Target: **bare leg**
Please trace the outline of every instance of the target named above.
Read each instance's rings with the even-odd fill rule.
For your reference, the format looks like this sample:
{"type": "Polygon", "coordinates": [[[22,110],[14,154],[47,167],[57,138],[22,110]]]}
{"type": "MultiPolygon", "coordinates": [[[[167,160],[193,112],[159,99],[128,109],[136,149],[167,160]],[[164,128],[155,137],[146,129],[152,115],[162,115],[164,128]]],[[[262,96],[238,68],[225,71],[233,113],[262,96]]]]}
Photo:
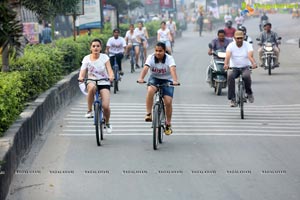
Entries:
{"type": "Polygon", "coordinates": [[[155,86],[148,86],[148,90],[146,98],[146,109],[147,115],[149,112],[150,114],[152,109],[153,103],[153,98],[156,91],[157,90],[155,86]]]}
{"type": "Polygon", "coordinates": [[[172,97],[168,96],[164,96],[164,100],[166,111],[166,124],[171,125],[172,111],[172,97]]]}
{"type": "Polygon", "coordinates": [[[106,124],[109,124],[110,116],[110,91],[107,89],[102,89],[101,91],[100,89],[100,93],[102,100],[102,106],[104,114],[104,116],[106,124]]]}
{"type": "Polygon", "coordinates": [[[88,94],[87,96],[88,110],[88,111],[92,111],[92,107],[94,100],[94,96],[96,92],[96,87],[95,83],[91,82],[87,85],[88,94]]]}

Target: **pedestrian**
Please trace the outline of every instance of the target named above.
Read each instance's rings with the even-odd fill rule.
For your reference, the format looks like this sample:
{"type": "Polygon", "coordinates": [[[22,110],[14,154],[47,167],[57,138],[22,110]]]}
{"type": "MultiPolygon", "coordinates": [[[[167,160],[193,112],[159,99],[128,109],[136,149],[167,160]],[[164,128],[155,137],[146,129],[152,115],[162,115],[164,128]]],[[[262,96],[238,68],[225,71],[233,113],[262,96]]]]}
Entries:
{"type": "Polygon", "coordinates": [[[199,36],[202,36],[203,26],[204,20],[203,13],[201,12],[197,20],[197,24],[199,25],[199,36]]]}
{"type": "Polygon", "coordinates": [[[42,40],[44,44],[47,44],[52,42],[52,33],[51,29],[47,23],[46,22],[44,29],[42,31],[42,40]]]}

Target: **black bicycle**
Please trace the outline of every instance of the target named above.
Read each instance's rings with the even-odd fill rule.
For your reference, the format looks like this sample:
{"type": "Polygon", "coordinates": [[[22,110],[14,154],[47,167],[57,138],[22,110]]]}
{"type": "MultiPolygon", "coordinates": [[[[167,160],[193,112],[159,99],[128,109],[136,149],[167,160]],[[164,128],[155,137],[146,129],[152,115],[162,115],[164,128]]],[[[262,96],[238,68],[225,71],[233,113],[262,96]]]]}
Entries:
{"type": "MultiPolygon", "coordinates": [[[[242,71],[243,69],[236,68],[233,70],[239,70],[238,85],[238,91],[236,93],[236,103],[239,107],[240,109],[240,113],[241,119],[244,119],[244,103],[247,103],[247,98],[245,90],[245,85],[242,75],[242,71]]],[[[249,65],[248,67],[251,69],[251,68],[249,65]]],[[[230,69],[232,69],[231,67],[230,69]]]]}
{"type": "Polygon", "coordinates": [[[163,141],[163,132],[165,131],[166,125],[166,119],[165,106],[163,98],[163,87],[167,87],[174,86],[172,82],[168,82],[163,84],[154,85],[157,89],[156,93],[155,94],[155,101],[152,108],[152,119],[153,139],[153,149],[156,150],[158,149],[159,143],[160,145],[163,141]]]}
{"type": "MultiPolygon", "coordinates": [[[[103,116],[102,102],[100,94],[98,89],[97,88],[94,98],[94,103],[93,101],[94,111],[94,123],[96,131],[96,141],[98,146],[101,146],[101,140],[103,140],[104,139],[103,134],[103,129],[105,125],[105,120],[103,116]]],[[[98,82],[105,81],[109,81],[109,79],[105,78],[103,79],[84,79],[85,83],[88,81],[92,81],[96,82],[97,87],[98,86],[98,82]]]]}
{"type": "Polygon", "coordinates": [[[117,55],[113,55],[114,59],[114,64],[112,68],[114,73],[114,78],[115,76],[113,83],[114,93],[115,95],[118,90],[119,92],[119,81],[121,81],[121,78],[119,70],[119,66],[116,59],[117,55]]]}
{"type": "Polygon", "coordinates": [[[134,73],[135,71],[134,67],[135,61],[135,46],[132,46],[130,50],[130,59],[131,69],[131,73],[134,73]]]}
{"type": "Polygon", "coordinates": [[[144,51],[143,41],[144,41],[143,39],[139,46],[139,49],[140,55],[139,55],[141,63],[141,68],[143,68],[145,61],[144,53],[145,49],[144,51]]]}

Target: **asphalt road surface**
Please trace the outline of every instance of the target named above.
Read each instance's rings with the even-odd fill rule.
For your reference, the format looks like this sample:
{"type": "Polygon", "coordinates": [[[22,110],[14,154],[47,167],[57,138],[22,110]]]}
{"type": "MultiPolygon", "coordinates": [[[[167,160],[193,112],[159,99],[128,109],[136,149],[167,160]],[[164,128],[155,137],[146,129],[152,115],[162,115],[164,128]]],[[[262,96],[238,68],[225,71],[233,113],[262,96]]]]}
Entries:
{"type": "MultiPolygon", "coordinates": [[[[7,200],[47,200],[62,199],[66,200],[89,199],[117,200],[121,199],[140,200],[202,200],[300,200],[300,194],[300,84],[300,50],[297,43],[299,38],[300,20],[292,20],[290,15],[270,15],[274,30],[283,37],[280,58],[281,66],[273,71],[270,77],[264,69],[253,70],[252,74],[255,103],[245,105],[245,119],[241,121],[238,108],[230,108],[227,99],[227,89],[223,91],[223,95],[217,97],[205,81],[205,72],[211,58],[207,54],[207,43],[216,36],[216,32],[205,33],[200,38],[196,32],[185,31],[182,38],[176,41],[174,54],[181,86],[175,88],[173,121],[173,135],[164,137],[164,142],[156,152],[152,148],[151,124],[144,122],[146,86],[136,84],[139,73],[130,74],[127,60],[125,68],[125,75],[120,85],[120,93],[111,95],[111,121],[113,128],[113,133],[104,137],[103,146],[97,148],[92,120],[83,118],[86,111],[86,103],[84,95],[74,98],[71,104],[55,116],[47,128],[37,139],[28,155],[24,158],[15,175],[7,200]]],[[[258,19],[252,19],[245,22],[248,32],[254,40],[258,34],[258,19]]]]}

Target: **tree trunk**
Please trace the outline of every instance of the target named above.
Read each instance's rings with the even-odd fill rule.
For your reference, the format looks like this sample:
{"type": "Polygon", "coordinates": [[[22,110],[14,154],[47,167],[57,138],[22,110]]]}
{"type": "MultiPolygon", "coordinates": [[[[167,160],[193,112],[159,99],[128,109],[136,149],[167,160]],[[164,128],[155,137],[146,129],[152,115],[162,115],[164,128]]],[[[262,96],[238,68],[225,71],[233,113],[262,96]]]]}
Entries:
{"type": "Polygon", "coordinates": [[[2,72],[8,72],[9,70],[9,59],[8,50],[8,46],[6,46],[6,47],[2,49],[2,72]]]}

